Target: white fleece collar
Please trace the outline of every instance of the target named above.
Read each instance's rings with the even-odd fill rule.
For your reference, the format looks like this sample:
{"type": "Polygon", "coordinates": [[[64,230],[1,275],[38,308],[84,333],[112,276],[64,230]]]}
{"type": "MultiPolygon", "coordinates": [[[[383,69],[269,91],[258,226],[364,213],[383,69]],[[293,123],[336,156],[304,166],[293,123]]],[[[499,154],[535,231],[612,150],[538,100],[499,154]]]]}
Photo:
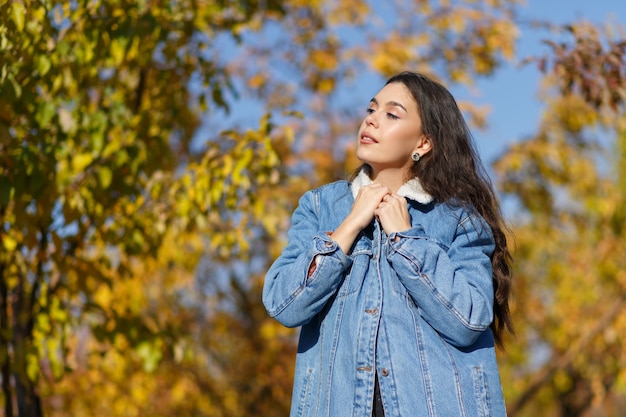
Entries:
{"type": "MultiPolygon", "coordinates": [[[[403,184],[398,190],[398,194],[402,196],[416,201],[423,204],[427,204],[433,201],[433,197],[429,194],[425,192],[419,179],[416,177],[403,184]]],[[[363,169],[362,169],[352,182],[351,185],[351,190],[355,199],[361,187],[374,183],[363,169]]]]}

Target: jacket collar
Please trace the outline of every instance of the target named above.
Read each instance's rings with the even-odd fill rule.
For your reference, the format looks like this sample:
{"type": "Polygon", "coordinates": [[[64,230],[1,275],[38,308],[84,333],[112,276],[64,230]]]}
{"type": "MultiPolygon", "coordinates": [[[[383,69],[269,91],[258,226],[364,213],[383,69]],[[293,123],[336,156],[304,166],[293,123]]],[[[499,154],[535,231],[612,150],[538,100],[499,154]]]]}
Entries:
{"type": "MultiPolygon", "coordinates": [[[[416,201],[422,204],[427,204],[433,201],[433,197],[429,194],[425,192],[419,179],[416,177],[403,184],[398,190],[398,194],[402,196],[416,201]]],[[[374,183],[373,182],[364,170],[361,170],[351,183],[351,191],[355,199],[361,187],[374,183]]]]}

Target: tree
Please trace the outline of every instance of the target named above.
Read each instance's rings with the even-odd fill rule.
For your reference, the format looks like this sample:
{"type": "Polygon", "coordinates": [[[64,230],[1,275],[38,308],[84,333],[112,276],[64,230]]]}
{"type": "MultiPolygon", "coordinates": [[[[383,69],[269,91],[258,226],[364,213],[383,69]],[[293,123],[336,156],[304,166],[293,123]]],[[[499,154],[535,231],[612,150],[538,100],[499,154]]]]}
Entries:
{"type": "Polygon", "coordinates": [[[68,364],[67,343],[73,331],[90,324],[100,337],[114,342],[118,334],[129,336],[125,349],[134,350],[150,366],[156,346],[172,347],[164,341],[180,337],[147,323],[146,315],[116,313],[112,298],[101,299],[102,288],[118,289],[125,279],[132,279],[133,265],[155,257],[168,231],[190,229],[216,220],[206,216],[224,196],[244,197],[253,184],[274,181],[268,172],[276,162],[269,138],[259,136],[269,131],[268,124],[254,137],[232,131],[232,138],[250,146],[244,152],[258,163],[249,165],[246,178],[233,176],[228,184],[212,182],[231,174],[214,165],[215,146],[199,158],[191,152],[191,141],[199,123],[199,108],[208,101],[223,108],[222,91],[229,88],[229,74],[201,53],[208,48],[193,34],[201,30],[228,33],[267,13],[280,13],[278,6],[261,10],[254,2],[225,10],[210,7],[194,8],[192,1],[158,5],[130,1],[88,2],[16,1],[0,5],[0,156],[0,245],[3,249],[0,258],[0,362],[5,416],[42,416],[38,382],[45,363],[53,378],[62,378],[68,364]],[[194,182],[193,173],[199,167],[212,168],[210,182],[194,182]],[[188,86],[195,76],[207,87],[194,97],[188,86]],[[201,206],[192,193],[205,195],[201,206]],[[187,168],[183,176],[175,172],[187,168]]]}
{"type": "Polygon", "coordinates": [[[533,415],[582,416],[592,408],[606,415],[617,415],[626,395],[624,367],[626,360],[618,335],[626,331],[623,313],[626,302],[625,228],[626,186],[624,179],[626,160],[626,41],[614,38],[584,22],[562,28],[567,37],[562,43],[549,41],[550,54],[533,60],[546,75],[546,109],[542,124],[535,136],[515,145],[497,162],[496,169],[501,175],[501,188],[516,197],[520,204],[519,221],[515,228],[517,248],[516,305],[519,338],[514,341],[515,349],[504,362],[511,361],[516,364],[508,370],[508,381],[513,380],[510,407],[510,415],[533,415]],[[538,352],[542,353],[538,370],[533,371],[538,352]]]}

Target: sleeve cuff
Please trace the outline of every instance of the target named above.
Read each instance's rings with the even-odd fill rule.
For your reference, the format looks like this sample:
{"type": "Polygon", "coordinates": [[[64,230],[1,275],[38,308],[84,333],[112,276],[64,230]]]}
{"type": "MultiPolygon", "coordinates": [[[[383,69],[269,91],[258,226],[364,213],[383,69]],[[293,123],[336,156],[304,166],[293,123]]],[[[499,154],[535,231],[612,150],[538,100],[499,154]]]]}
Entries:
{"type": "Polygon", "coordinates": [[[421,238],[427,238],[427,237],[423,228],[420,224],[407,230],[399,232],[395,232],[391,233],[388,237],[390,243],[392,244],[397,243],[396,238],[414,238],[412,239],[421,238]]]}
{"type": "Polygon", "coordinates": [[[330,256],[340,263],[344,269],[351,265],[352,259],[344,253],[336,242],[332,240],[328,234],[321,234],[314,236],[313,240],[312,257],[316,266],[319,267],[322,262],[324,256],[330,256]]]}

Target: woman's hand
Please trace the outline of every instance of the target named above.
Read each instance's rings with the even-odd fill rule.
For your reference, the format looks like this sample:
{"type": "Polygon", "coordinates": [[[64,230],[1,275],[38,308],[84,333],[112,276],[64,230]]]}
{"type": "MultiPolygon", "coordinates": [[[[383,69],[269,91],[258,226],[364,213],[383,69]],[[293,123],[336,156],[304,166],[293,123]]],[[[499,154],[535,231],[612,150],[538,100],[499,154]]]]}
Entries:
{"type": "Polygon", "coordinates": [[[389,188],[377,183],[374,183],[361,188],[356,198],[350,213],[346,219],[352,222],[360,231],[369,225],[375,216],[375,211],[388,195],[391,195],[391,191],[389,188]]]}
{"type": "Polygon", "coordinates": [[[377,216],[384,230],[388,235],[394,232],[398,232],[408,230],[411,226],[411,220],[406,199],[398,194],[388,193],[383,198],[374,211],[374,215],[377,216]]]}
{"type": "Polygon", "coordinates": [[[391,194],[391,189],[380,184],[373,183],[369,185],[362,187],[356,197],[350,213],[337,229],[332,233],[332,239],[338,243],[344,253],[348,254],[351,247],[361,230],[368,226],[374,218],[375,212],[383,200],[384,197],[391,194]]]}

